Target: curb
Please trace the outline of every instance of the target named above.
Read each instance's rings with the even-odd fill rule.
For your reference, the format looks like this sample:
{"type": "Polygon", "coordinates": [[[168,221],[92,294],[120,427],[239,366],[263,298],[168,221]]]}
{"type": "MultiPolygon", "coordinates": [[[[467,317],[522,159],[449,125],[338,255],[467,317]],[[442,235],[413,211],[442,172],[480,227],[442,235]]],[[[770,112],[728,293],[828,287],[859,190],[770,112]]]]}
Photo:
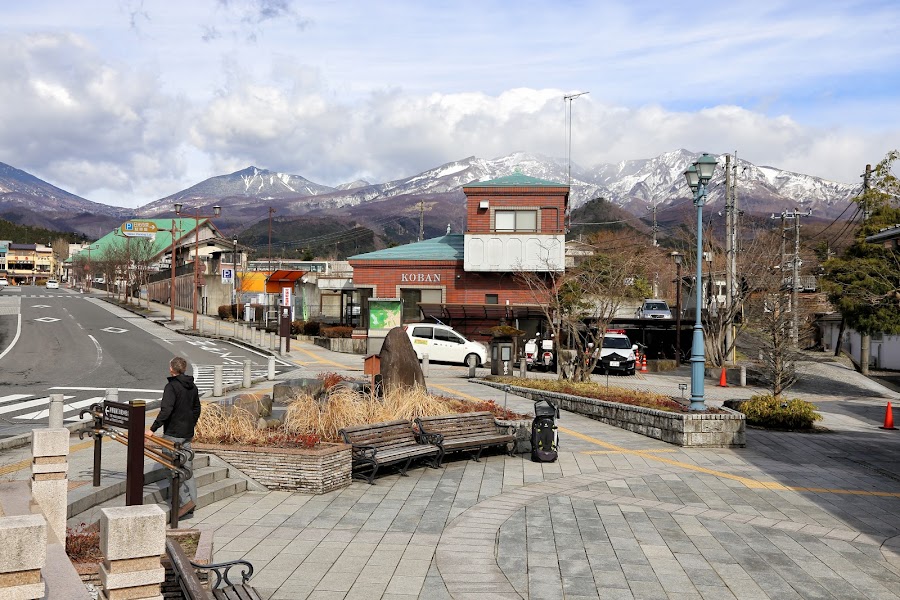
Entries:
{"type": "MultiPolygon", "coordinates": [[[[32,441],[33,434],[29,431],[28,433],[20,434],[6,438],[0,440],[0,450],[4,450],[18,448],[30,444],[32,441]]],[[[91,429],[93,425],[93,421],[84,421],[86,422],[73,423],[63,426],[70,431],[70,434],[77,433],[83,430],[91,429]]],[[[45,428],[36,425],[36,428],[45,428]]]]}

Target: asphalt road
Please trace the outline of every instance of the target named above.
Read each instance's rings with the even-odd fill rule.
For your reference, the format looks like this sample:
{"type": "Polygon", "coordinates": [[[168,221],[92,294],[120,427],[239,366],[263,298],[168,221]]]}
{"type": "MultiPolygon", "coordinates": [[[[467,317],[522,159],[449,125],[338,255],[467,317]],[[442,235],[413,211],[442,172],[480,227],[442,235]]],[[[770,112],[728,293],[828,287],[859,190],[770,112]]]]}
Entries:
{"type": "Polygon", "coordinates": [[[212,388],[214,365],[224,365],[226,383],[242,380],[244,359],[250,359],[255,372],[267,370],[267,357],[228,342],[205,340],[182,335],[103,300],[101,295],[73,293],[69,290],[47,290],[42,287],[22,286],[14,290],[6,289],[0,293],[0,393],[0,438],[29,431],[35,423],[46,423],[50,393],[64,393],[66,407],[64,418],[69,422],[78,420],[78,411],[102,399],[107,388],[118,388],[120,401],[143,399],[153,406],[161,397],[168,373],[168,361],[179,354],[186,358],[202,392],[212,388]]]}

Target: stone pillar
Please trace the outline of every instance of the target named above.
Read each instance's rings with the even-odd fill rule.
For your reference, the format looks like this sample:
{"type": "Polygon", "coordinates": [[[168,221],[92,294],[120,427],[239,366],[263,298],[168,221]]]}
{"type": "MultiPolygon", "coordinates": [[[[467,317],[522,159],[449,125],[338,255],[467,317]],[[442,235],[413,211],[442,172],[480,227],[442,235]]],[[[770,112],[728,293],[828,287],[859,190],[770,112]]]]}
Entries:
{"type": "Polygon", "coordinates": [[[275,358],[272,356],[268,356],[268,363],[267,380],[271,381],[275,379],[276,373],[276,369],[275,358]]]}
{"type": "Polygon", "coordinates": [[[213,397],[222,397],[223,393],[223,365],[214,365],[214,378],[213,397]]]}
{"type": "Polygon", "coordinates": [[[44,599],[45,595],[45,584],[41,576],[41,569],[45,566],[47,545],[47,523],[40,514],[0,517],[0,540],[2,540],[2,552],[0,552],[0,598],[10,598],[18,600],[44,599]]]}
{"type": "Polygon", "coordinates": [[[100,538],[101,552],[105,558],[100,567],[100,576],[102,588],[101,600],[162,600],[160,585],[165,579],[165,571],[161,564],[160,557],[165,551],[166,513],[156,505],[101,508],[100,527],[100,538]]]}
{"type": "Polygon", "coordinates": [[[48,419],[49,428],[64,428],[64,398],[63,394],[50,394],[50,403],[48,419]]]}
{"type": "Polygon", "coordinates": [[[32,467],[31,490],[33,499],[41,508],[47,522],[47,526],[60,541],[64,542],[66,534],[67,496],[67,476],[70,432],[64,428],[59,429],[37,429],[32,431],[32,467]]]}
{"type": "Polygon", "coordinates": [[[252,383],[251,376],[251,360],[244,360],[243,365],[243,378],[242,387],[247,388],[251,387],[252,383]]]}

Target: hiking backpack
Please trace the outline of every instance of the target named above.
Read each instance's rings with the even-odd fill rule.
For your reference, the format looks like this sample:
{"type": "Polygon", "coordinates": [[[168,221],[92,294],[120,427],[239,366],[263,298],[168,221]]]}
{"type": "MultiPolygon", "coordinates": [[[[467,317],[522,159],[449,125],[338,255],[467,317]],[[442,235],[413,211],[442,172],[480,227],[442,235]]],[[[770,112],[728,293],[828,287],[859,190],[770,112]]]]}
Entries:
{"type": "Polygon", "coordinates": [[[535,417],[532,423],[531,445],[532,449],[531,458],[532,462],[555,462],[558,456],[558,434],[555,420],[558,415],[558,409],[548,401],[540,401],[535,403],[535,417]]]}

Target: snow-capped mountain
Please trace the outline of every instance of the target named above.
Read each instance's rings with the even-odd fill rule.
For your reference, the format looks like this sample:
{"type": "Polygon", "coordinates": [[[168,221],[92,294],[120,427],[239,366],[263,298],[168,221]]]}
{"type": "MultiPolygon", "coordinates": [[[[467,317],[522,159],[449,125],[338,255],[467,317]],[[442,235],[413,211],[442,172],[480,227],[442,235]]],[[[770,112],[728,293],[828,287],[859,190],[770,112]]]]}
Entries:
{"type": "Polygon", "coordinates": [[[335,188],[314,183],[301,176],[275,172],[251,166],[230,174],[210,178],[182,191],[140,207],[137,212],[143,217],[171,211],[174,203],[181,202],[188,210],[216,203],[224,199],[230,199],[229,205],[256,205],[265,208],[271,205],[273,200],[313,196],[333,192],[335,188]]]}

